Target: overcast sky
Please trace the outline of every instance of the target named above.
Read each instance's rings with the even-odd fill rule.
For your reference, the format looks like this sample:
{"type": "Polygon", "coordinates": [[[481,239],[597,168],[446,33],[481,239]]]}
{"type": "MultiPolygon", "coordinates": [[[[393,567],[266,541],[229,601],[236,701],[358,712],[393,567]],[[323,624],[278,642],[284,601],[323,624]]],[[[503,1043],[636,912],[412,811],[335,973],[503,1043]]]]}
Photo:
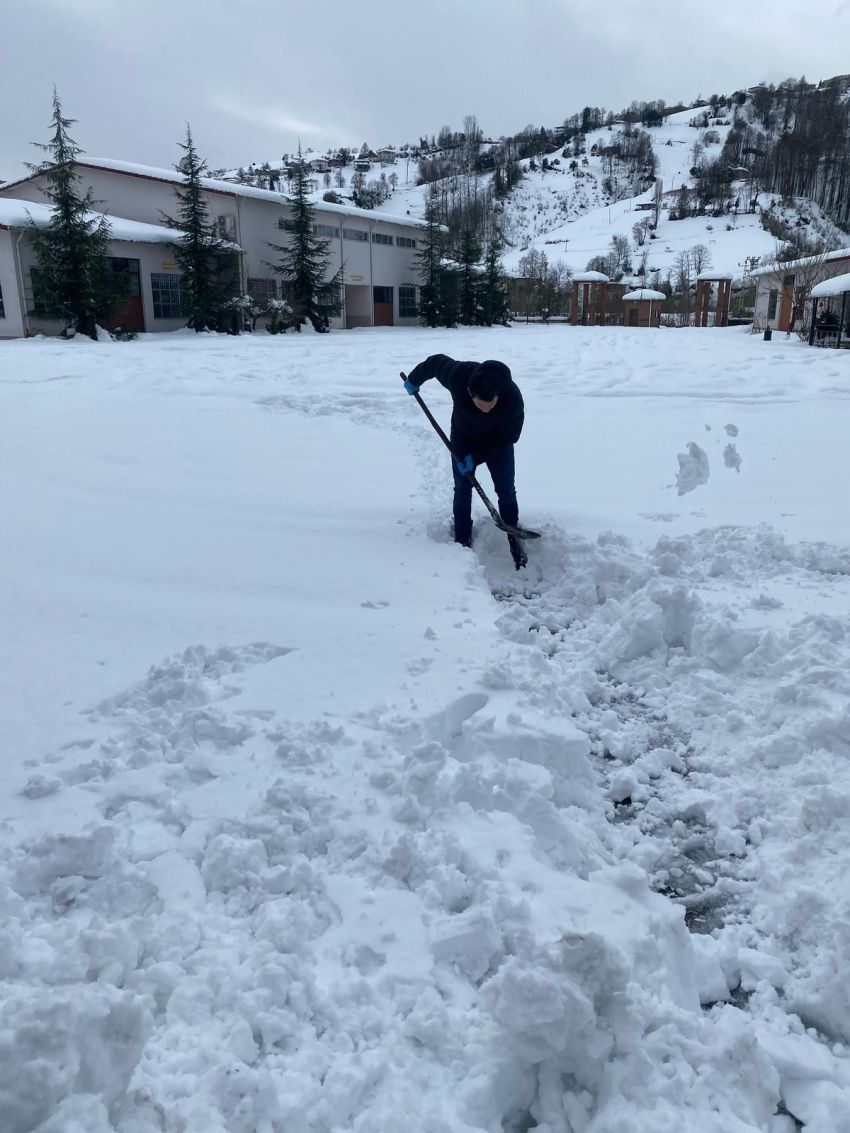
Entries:
{"type": "Polygon", "coordinates": [[[474,114],[486,135],[512,134],[530,123],[553,125],[588,104],[616,111],[633,102],[660,98],[669,103],[803,75],[811,82],[849,70],[850,0],[825,0],[815,8],[790,0],[714,5],[683,0],[668,5],[625,0],[312,0],[25,0],[0,0],[4,12],[0,37],[0,93],[4,110],[0,134],[0,179],[20,177],[25,162],[40,159],[31,142],[47,140],[54,83],[67,115],[78,120],[72,135],[88,155],[169,167],[180,155],[177,146],[190,122],[199,152],[212,167],[275,160],[301,143],[322,152],[328,145],[397,144],[439,132],[442,124],[461,130],[464,116],[474,114]]]}

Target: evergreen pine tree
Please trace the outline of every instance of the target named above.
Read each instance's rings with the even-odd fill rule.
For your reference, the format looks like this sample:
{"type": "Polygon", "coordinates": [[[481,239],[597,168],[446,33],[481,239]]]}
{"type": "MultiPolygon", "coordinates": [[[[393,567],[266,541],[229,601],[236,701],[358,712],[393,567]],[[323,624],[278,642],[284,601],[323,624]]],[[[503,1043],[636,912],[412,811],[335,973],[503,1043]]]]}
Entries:
{"type": "Polygon", "coordinates": [[[509,305],[507,283],[501,265],[500,257],[502,248],[499,240],[495,237],[489,243],[485,257],[481,294],[484,321],[486,325],[508,325],[509,305]]]}
{"type": "Polygon", "coordinates": [[[479,322],[478,300],[479,296],[479,273],[477,269],[481,256],[482,250],[473,233],[467,229],[462,234],[459,256],[460,271],[459,276],[459,308],[458,321],[464,325],[472,325],[479,322]]]}
{"type": "Polygon", "coordinates": [[[296,168],[293,177],[292,215],[283,221],[283,227],[290,237],[288,245],[268,245],[281,254],[279,263],[270,265],[283,279],[288,292],[287,297],[298,321],[297,330],[308,318],[317,332],[329,332],[329,318],[339,311],[339,291],[342,275],[342,268],[330,279],[325,279],[329,256],[329,242],[314,236],[315,211],[309,200],[308,172],[299,144],[296,168]]]}
{"type": "Polygon", "coordinates": [[[439,316],[440,324],[449,328],[457,325],[459,314],[460,275],[456,266],[443,264],[440,271],[439,280],[439,316]]]}
{"type": "Polygon", "coordinates": [[[420,315],[425,326],[434,327],[440,325],[440,285],[442,254],[444,238],[439,219],[439,202],[436,185],[432,185],[426,202],[425,213],[425,224],[416,257],[421,280],[420,297],[420,315]]]}
{"type": "Polygon", "coordinates": [[[108,250],[109,228],[105,215],[93,215],[96,205],[91,188],[82,195],[74,163],[81,151],[68,132],[75,121],[63,116],[60,99],[54,87],[52,122],[53,136],[48,144],[34,143],[50,157],[41,164],[28,166],[33,172],[45,175],[47,186],[44,191],[53,207],[49,224],[43,229],[32,228],[30,233],[38,264],[34,288],[38,308],[46,317],[64,321],[63,335],[68,338],[78,331],[96,340],[98,322],[114,312],[122,298],[122,290],[112,271],[108,250]]]}
{"type": "Polygon", "coordinates": [[[185,179],[182,188],[176,189],[179,206],[176,219],[163,214],[166,223],[184,234],[173,246],[176,260],[181,271],[181,289],[188,326],[198,331],[227,329],[228,317],[224,310],[230,292],[236,287],[233,257],[226,254],[228,245],[220,238],[210,217],[201,182],[207,168],[205,161],[199,157],[192,138],[190,127],[187,123],[185,142],[179,144],[185,155],[174,167],[185,179]]]}

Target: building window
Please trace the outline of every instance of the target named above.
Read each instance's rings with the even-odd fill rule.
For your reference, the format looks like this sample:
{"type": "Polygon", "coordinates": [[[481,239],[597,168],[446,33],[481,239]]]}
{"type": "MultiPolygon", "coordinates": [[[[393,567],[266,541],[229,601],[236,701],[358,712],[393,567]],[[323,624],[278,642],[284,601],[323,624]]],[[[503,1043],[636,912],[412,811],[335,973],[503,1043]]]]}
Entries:
{"type": "Polygon", "coordinates": [[[248,277],[247,282],[247,291],[256,304],[265,305],[269,300],[277,298],[277,284],[275,279],[270,278],[248,277]]]}
{"type": "Polygon", "coordinates": [[[111,266],[113,273],[113,280],[116,285],[116,289],[120,292],[122,301],[138,298],[141,294],[140,261],[135,259],[111,257],[111,266]]]}
{"type": "Polygon", "coordinates": [[[313,235],[328,238],[339,238],[340,232],[339,227],[331,225],[319,223],[315,223],[312,227],[313,235]]]}
{"type": "Polygon", "coordinates": [[[166,273],[151,273],[151,282],[154,318],[180,318],[185,316],[184,304],[181,287],[181,278],[178,274],[166,273]]]}
{"type": "Polygon", "coordinates": [[[373,232],[372,237],[372,242],[376,244],[389,245],[393,245],[393,238],[391,235],[379,232],[373,232]]]}
{"type": "Polygon", "coordinates": [[[417,243],[415,239],[402,236],[396,236],[396,243],[398,247],[410,248],[414,249],[417,247],[417,243]]]}
{"type": "Polygon", "coordinates": [[[228,240],[235,238],[236,228],[236,219],[234,214],[225,214],[215,218],[215,225],[217,234],[220,239],[228,240]]]}
{"type": "Polygon", "coordinates": [[[34,266],[30,270],[30,292],[26,297],[28,314],[39,316],[45,315],[48,299],[40,268],[34,266]]]}
{"type": "Polygon", "coordinates": [[[778,289],[771,289],[769,293],[769,298],[767,314],[768,321],[774,319],[776,314],[779,293],[778,289]]]}
{"type": "Polygon", "coordinates": [[[342,309],[342,295],[340,286],[337,284],[321,288],[317,296],[320,305],[329,317],[339,317],[342,309]]]}
{"type": "Polygon", "coordinates": [[[418,317],[417,292],[416,286],[411,285],[399,286],[399,318],[413,318],[418,317]]]}
{"type": "Polygon", "coordinates": [[[393,287],[377,286],[373,288],[373,301],[377,304],[393,304],[393,287]]]}
{"type": "Polygon", "coordinates": [[[0,287],[0,318],[5,318],[5,310],[2,292],[2,290],[0,287]]]}
{"type": "Polygon", "coordinates": [[[286,230],[286,218],[281,216],[277,221],[277,225],[280,230],[286,230]]]}
{"type": "Polygon", "coordinates": [[[348,240],[364,242],[368,242],[368,233],[364,230],[347,228],[343,228],[343,237],[348,240]]]}

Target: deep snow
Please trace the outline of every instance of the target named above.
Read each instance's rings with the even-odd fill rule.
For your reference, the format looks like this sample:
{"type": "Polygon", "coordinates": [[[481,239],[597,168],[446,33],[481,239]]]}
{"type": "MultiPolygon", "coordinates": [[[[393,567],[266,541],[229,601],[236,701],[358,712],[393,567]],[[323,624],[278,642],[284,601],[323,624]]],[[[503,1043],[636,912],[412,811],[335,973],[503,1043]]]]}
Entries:
{"type": "MultiPolygon", "coordinates": [[[[644,330],[529,326],[501,330],[380,330],[280,337],[146,336],[133,343],[10,342],[0,345],[0,462],[4,547],[0,561],[3,824],[0,828],[0,1111],[3,1133],[283,1133],[396,1130],[567,1133],[791,1133],[845,1133],[850,1126],[850,886],[847,867],[850,824],[850,517],[847,510],[848,358],[731,329],[644,330]],[[521,519],[545,531],[524,572],[513,572],[503,536],[479,513],[473,552],[450,543],[450,476],[443,449],[397,376],[435,351],[506,360],[525,394],[528,421],[517,451],[521,519]]],[[[447,396],[432,382],[425,399],[446,424],[447,396]]]]}

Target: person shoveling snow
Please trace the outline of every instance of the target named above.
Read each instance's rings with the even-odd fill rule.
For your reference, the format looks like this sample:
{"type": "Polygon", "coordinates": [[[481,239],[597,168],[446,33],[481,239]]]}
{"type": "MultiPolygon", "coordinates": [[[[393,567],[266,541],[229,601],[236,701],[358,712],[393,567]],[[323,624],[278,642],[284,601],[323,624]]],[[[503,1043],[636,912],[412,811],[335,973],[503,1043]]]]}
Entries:
{"type": "Polygon", "coordinates": [[[455,542],[470,548],[472,540],[471,490],[475,487],[497,524],[506,531],[513,561],[518,571],[528,563],[522,539],[538,536],[518,526],[519,515],[515,484],[515,465],[514,448],[521,434],[524,421],[524,401],[507,365],[497,360],[487,360],[481,363],[455,360],[446,355],[438,354],[429,357],[415,367],[408,376],[402,375],[407,393],[415,396],[451,452],[454,483],[453,512],[455,542]],[[453,404],[450,439],[446,437],[419,396],[422,383],[434,377],[451,393],[453,404]],[[474,471],[481,464],[486,464],[492,478],[498,501],[498,516],[475,479],[474,471]]]}

